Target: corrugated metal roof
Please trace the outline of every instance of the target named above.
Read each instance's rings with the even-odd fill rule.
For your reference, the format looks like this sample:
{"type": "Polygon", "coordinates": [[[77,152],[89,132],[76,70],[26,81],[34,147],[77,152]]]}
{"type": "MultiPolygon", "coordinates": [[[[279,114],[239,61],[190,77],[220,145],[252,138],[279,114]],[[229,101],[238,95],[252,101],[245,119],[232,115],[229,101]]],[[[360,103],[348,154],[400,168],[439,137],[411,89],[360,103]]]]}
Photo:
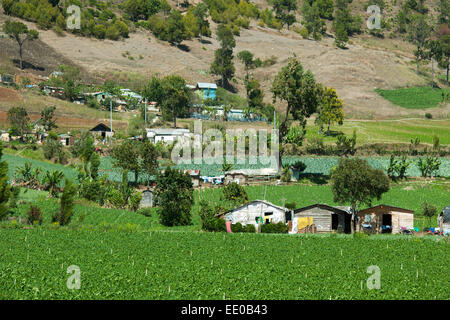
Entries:
{"type": "Polygon", "coordinates": [[[205,83],[199,82],[198,84],[197,82],[197,87],[203,89],[207,88],[212,89],[217,89],[217,85],[213,83],[205,83]]]}

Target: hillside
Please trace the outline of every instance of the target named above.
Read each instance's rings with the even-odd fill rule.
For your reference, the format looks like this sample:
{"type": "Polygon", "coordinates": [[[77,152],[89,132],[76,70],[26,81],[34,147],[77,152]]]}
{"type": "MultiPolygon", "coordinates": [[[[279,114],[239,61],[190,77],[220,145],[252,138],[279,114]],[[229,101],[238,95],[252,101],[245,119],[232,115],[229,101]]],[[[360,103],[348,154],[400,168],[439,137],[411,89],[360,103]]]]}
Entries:
{"type": "MultiPolygon", "coordinates": [[[[400,39],[378,38],[365,34],[350,38],[347,50],[337,49],[333,43],[333,35],[328,34],[320,41],[306,40],[291,29],[277,30],[258,26],[256,21],[252,21],[249,29],[242,28],[240,36],[236,38],[235,54],[242,50],[250,50],[257,57],[264,59],[275,56],[277,61],[273,66],[254,69],[253,74],[261,82],[265,92],[265,102],[271,102],[270,86],[274,76],[286,62],[287,58],[295,54],[306,68],[311,69],[318,80],[325,85],[335,87],[339,96],[344,100],[344,108],[347,118],[382,119],[409,117],[423,117],[425,111],[420,109],[415,110],[399,107],[384,99],[373,90],[377,88],[387,89],[428,84],[428,76],[418,76],[415,72],[413,46],[400,39]]],[[[214,81],[218,79],[207,72],[214,56],[214,51],[219,46],[214,34],[216,24],[211,21],[212,38],[185,40],[182,49],[157,39],[150,32],[139,29],[128,38],[119,41],[103,40],[82,37],[67,33],[63,38],[50,30],[46,31],[40,30],[40,40],[26,45],[24,55],[40,72],[49,74],[59,63],[74,63],[87,73],[86,77],[96,79],[101,82],[105,79],[131,79],[142,84],[153,74],[179,74],[191,83],[202,81],[214,81]],[[48,57],[48,59],[37,59],[35,50],[40,50],[39,57],[48,57]]],[[[245,73],[243,66],[235,57],[236,75],[233,84],[240,95],[246,95],[242,81],[245,73]]],[[[3,65],[6,57],[14,60],[17,55],[11,48],[11,40],[0,38],[0,47],[9,49],[0,49],[0,60],[3,65]]],[[[425,110],[437,118],[447,118],[450,113],[450,104],[425,110]]],[[[352,5],[353,12],[359,10],[363,17],[367,16],[363,10],[364,1],[355,1],[352,5]]],[[[0,25],[8,18],[0,13],[0,25]]],[[[31,27],[36,27],[34,23],[26,22],[31,27]]],[[[255,2],[263,8],[266,4],[255,2]]],[[[281,111],[283,105],[275,106],[281,111]]]]}

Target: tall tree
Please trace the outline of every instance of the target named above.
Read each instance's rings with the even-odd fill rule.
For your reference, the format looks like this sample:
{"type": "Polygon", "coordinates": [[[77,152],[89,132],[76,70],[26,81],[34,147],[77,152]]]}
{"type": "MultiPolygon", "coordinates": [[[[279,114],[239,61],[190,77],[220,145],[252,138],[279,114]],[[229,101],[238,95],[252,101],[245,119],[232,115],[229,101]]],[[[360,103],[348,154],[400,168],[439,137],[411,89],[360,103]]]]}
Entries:
{"type": "Polygon", "coordinates": [[[3,26],[3,30],[10,38],[15,40],[19,46],[20,69],[24,70],[23,69],[23,46],[26,41],[31,41],[37,39],[39,35],[36,30],[29,30],[27,26],[21,22],[7,21],[3,26]]]}
{"type": "Polygon", "coordinates": [[[289,28],[292,24],[296,22],[296,18],[294,14],[290,12],[295,12],[298,8],[297,1],[295,0],[272,0],[272,5],[275,12],[275,14],[276,18],[280,20],[282,23],[282,25],[287,25],[289,30],[289,28]]]}
{"type": "Polygon", "coordinates": [[[281,159],[283,151],[282,145],[285,137],[288,132],[290,119],[299,121],[300,125],[306,132],[306,119],[315,113],[320,102],[321,86],[316,83],[314,76],[310,70],[305,71],[301,63],[294,57],[288,58],[288,63],[276,76],[272,85],[273,100],[275,104],[277,99],[284,101],[287,105],[284,118],[281,123],[279,129],[279,135],[280,149],[278,163],[279,171],[282,167],[282,163],[281,159]]]}
{"type": "Polygon", "coordinates": [[[414,53],[416,60],[417,73],[419,73],[419,65],[420,61],[427,57],[425,49],[426,45],[431,33],[431,28],[427,21],[425,16],[417,14],[412,16],[410,24],[408,26],[408,41],[415,45],[416,49],[414,53]]]}
{"type": "MultiPolygon", "coordinates": [[[[6,161],[0,161],[0,216],[0,221],[4,218],[5,218],[8,213],[8,203],[11,193],[11,185],[9,184],[8,169],[8,164],[6,161]]],[[[2,160],[1,159],[3,155],[3,146],[1,140],[0,143],[0,160],[2,160]]]]}
{"type": "Polygon", "coordinates": [[[316,119],[316,123],[318,123],[321,129],[324,124],[328,125],[327,126],[327,134],[331,133],[330,132],[330,125],[337,123],[342,126],[344,118],[343,105],[343,100],[339,99],[336,91],[334,88],[324,87],[320,104],[318,111],[318,115],[316,119]]]}
{"type": "MultiPolygon", "coordinates": [[[[245,79],[245,83],[244,83],[247,89],[247,87],[249,79],[249,70],[253,68],[254,68],[255,64],[253,59],[254,57],[253,53],[247,50],[242,50],[244,51],[240,51],[237,55],[237,58],[244,64],[246,73],[245,79]]],[[[247,92],[247,99],[248,97],[248,89],[247,92]]]]}
{"type": "Polygon", "coordinates": [[[228,27],[222,24],[217,27],[216,34],[217,38],[221,44],[221,48],[217,49],[214,53],[215,57],[210,67],[211,73],[215,75],[221,76],[221,86],[225,88],[229,86],[229,81],[234,77],[235,68],[233,62],[233,50],[236,45],[232,30],[228,27]]]}
{"type": "Polygon", "coordinates": [[[28,113],[24,107],[13,107],[8,110],[7,117],[8,121],[10,124],[11,135],[19,135],[22,141],[24,136],[28,131],[29,129],[29,124],[30,118],[28,114],[28,113]]]}
{"type": "Polygon", "coordinates": [[[335,202],[344,204],[350,202],[354,216],[361,205],[366,205],[370,206],[373,199],[375,198],[379,200],[384,193],[390,190],[390,182],[388,176],[380,169],[373,169],[366,160],[355,158],[340,158],[337,167],[332,171],[331,178],[332,190],[335,202]]]}
{"type": "Polygon", "coordinates": [[[304,21],[303,23],[308,32],[308,36],[312,34],[314,40],[320,40],[322,36],[326,30],[326,26],[324,20],[323,21],[320,14],[319,3],[314,1],[311,6],[308,0],[304,0],[302,10],[304,21]]]}
{"type": "Polygon", "coordinates": [[[160,218],[162,224],[166,226],[180,226],[192,224],[192,218],[191,211],[193,203],[193,187],[191,177],[187,174],[183,174],[182,170],[172,169],[168,166],[164,171],[159,173],[156,180],[155,193],[157,203],[160,207],[158,211],[160,218]]]}
{"type": "Polygon", "coordinates": [[[186,115],[189,109],[189,105],[191,97],[191,93],[189,89],[186,85],[185,80],[179,76],[173,75],[175,76],[168,76],[162,80],[162,85],[164,96],[161,105],[162,112],[164,118],[168,119],[172,119],[174,124],[174,128],[176,128],[176,121],[177,117],[184,116],[186,115]]]}
{"type": "Polygon", "coordinates": [[[159,153],[157,149],[150,141],[146,140],[144,140],[141,151],[142,163],[142,169],[143,173],[145,173],[147,177],[147,182],[151,181],[150,180],[150,176],[152,175],[156,175],[158,171],[159,164],[157,158],[158,160],[159,153]]]}
{"type": "Polygon", "coordinates": [[[450,35],[444,35],[444,37],[443,35],[439,41],[442,52],[441,60],[440,58],[439,63],[439,67],[440,67],[446,70],[446,80],[448,84],[449,82],[450,61],[450,35]]]}
{"type": "Polygon", "coordinates": [[[42,125],[46,131],[50,131],[54,128],[59,128],[56,124],[55,113],[56,107],[54,106],[49,106],[44,108],[45,109],[41,111],[41,116],[40,121],[42,125]]]}
{"type": "Polygon", "coordinates": [[[130,171],[134,173],[135,181],[136,185],[138,182],[138,178],[141,171],[140,151],[140,147],[136,141],[126,140],[119,144],[113,147],[112,152],[112,157],[114,161],[114,166],[130,171]]]}

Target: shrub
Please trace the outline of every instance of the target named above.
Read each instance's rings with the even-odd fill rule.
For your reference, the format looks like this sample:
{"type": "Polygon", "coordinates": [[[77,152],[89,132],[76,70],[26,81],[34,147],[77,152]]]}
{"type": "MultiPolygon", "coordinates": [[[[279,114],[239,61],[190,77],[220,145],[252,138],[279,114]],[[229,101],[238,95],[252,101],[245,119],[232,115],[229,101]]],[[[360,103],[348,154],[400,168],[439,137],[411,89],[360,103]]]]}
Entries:
{"type": "Polygon", "coordinates": [[[59,215],[54,215],[52,218],[52,222],[59,222],[59,225],[63,226],[69,224],[73,213],[74,200],[76,193],[76,187],[71,181],[66,179],[65,182],[65,187],[64,187],[60,202],[60,210],[59,215]]]}
{"type": "Polygon", "coordinates": [[[249,199],[246,191],[244,187],[235,182],[233,182],[223,187],[223,193],[226,200],[232,202],[236,205],[240,205],[246,203],[249,199]]]}
{"type": "Polygon", "coordinates": [[[129,200],[129,206],[130,210],[136,212],[139,208],[142,198],[142,193],[140,192],[137,192],[133,193],[129,200]]]}
{"type": "Polygon", "coordinates": [[[289,228],[288,225],[287,225],[282,222],[280,222],[275,224],[273,223],[267,224],[263,224],[261,227],[261,233],[287,233],[289,228]]]}
{"type": "Polygon", "coordinates": [[[42,224],[43,218],[41,214],[40,208],[36,206],[32,205],[31,204],[29,211],[27,211],[27,217],[28,223],[33,225],[42,224]]]}
{"type": "Polygon", "coordinates": [[[107,31],[105,26],[103,25],[96,25],[93,30],[93,33],[96,38],[100,39],[104,39],[106,35],[106,31],[107,31]]]}
{"type": "Polygon", "coordinates": [[[244,232],[249,233],[255,233],[256,231],[256,229],[254,225],[252,224],[247,224],[244,228],[244,232]]]}
{"type": "Polygon", "coordinates": [[[106,30],[105,35],[106,38],[111,40],[115,40],[115,41],[119,39],[120,38],[120,34],[118,29],[114,25],[110,25],[106,30]]]}
{"type": "Polygon", "coordinates": [[[431,113],[425,113],[425,118],[429,119],[433,119],[431,118],[433,117],[431,113]]]}
{"type": "Polygon", "coordinates": [[[231,226],[231,231],[234,233],[240,233],[244,232],[244,228],[241,223],[237,222],[239,223],[233,224],[231,226]]]}
{"type": "Polygon", "coordinates": [[[125,208],[126,204],[126,200],[122,192],[114,188],[110,190],[107,196],[107,198],[109,205],[113,207],[118,209],[122,209],[125,208]]]}

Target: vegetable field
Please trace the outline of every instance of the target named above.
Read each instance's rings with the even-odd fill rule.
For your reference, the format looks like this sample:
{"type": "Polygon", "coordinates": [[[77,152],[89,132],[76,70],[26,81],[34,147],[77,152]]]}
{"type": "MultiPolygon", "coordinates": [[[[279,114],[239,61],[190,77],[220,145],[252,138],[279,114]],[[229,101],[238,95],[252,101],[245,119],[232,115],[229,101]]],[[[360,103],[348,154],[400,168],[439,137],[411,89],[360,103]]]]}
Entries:
{"type": "Polygon", "coordinates": [[[373,237],[356,239],[351,236],[317,235],[302,236],[184,232],[132,232],[116,231],[104,232],[35,229],[31,230],[0,230],[0,299],[449,299],[450,279],[447,275],[450,256],[450,244],[444,240],[398,237],[373,237]],[[81,286],[79,290],[69,290],[66,285],[68,278],[67,268],[72,265],[79,266],[81,273],[81,286]],[[372,274],[367,272],[369,266],[377,266],[380,271],[380,289],[369,289],[367,281],[372,274]]]}

